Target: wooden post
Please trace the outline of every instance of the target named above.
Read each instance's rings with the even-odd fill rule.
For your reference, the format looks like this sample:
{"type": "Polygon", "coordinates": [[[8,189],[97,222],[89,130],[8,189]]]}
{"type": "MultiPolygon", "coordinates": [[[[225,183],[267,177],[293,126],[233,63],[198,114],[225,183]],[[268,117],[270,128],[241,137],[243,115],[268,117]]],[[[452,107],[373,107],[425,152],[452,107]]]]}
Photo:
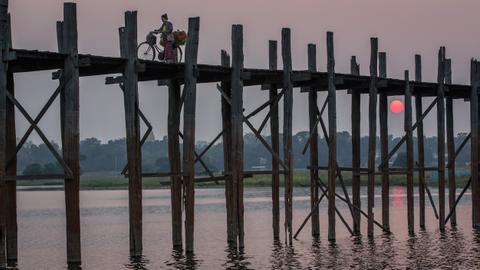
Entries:
{"type": "MultiPolygon", "coordinates": [[[[425,179],[425,173],[424,166],[425,168],[424,155],[424,142],[423,121],[419,121],[422,117],[423,112],[422,103],[422,97],[419,93],[415,97],[416,120],[417,122],[417,139],[418,163],[419,193],[419,222],[420,228],[425,229],[425,185],[424,187],[425,179]]],[[[422,80],[421,55],[415,55],[415,82],[421,82],[422,80]]]]}
{"type": "Polygon", "coordinates": [[[292,221],[292,213],[293,209],[292,205],[293,195],[293,174],[292,129],[292,125],[293,117],[292,113],[293,101],[293,84],[291,78],[292,65],[291,50],[291,32],[289,28],[282,28],[282,54],[284,74],[283,81],[283,86],[285,91],[284,98],[284,120],[283,131],[284,153],[284,162],[288,168],[285,174],[285,233],[289,243],[292,244],[293,240],[292,221]]]}
{"type": "Polygon", "coordinates": [[[337,133],[336,120],[336,99],[335,76],[334,44],[333,32],[327,32],[327,59],[328,81],[328,111],[329,133],[329,146],[328,179],[328,209],[329,219],[328,238],[330,241],[334,241],[336,237],[335,228],[335,184],[337,172],[336,155],[336,137],[337,133]]]}
{"type": "Polygon", "coordinates": [[[169,84],[169,99],[168,122],[168,143],[169,159],[171,175],[171,200],[172,222],[172,241],[174,249],[182,249],[182,190],[181,167],[180,144],[179,140],[181,105],[181,90],[178,80],[171,80],[169,84]]]}
{"type": "MultiPolygon", "coordinates": [[[[380,92],[379,97],[379,114],[380,136],[380,143],[381,161],[386,160],[389,152],[388,141],[388,101],[387,94],[383,92],[380,92]]],[[[384,165],[381,169],[382,175],[382,222],[384,229],[390,230],[389,221],[389,163],[387,159],[384,165]]],[[[387,78],[387,69],[386,65],[387,57],[385,52],[379,52],[379,78],[387,78]]]]}
{"type": "MultiPolygon", "coordinates": [[[[355,235],[360,235],[361,223],[361,212],[357,209],[361,209],[360,186],[360,167],[361,163],[360,158],[361,154],[360,149],[361,142],[360,133],[361,109],[361,95],[359,91],[355,91],[353,90],[351,95],[352,99],[351,119],[352,125],[352,197],[354,208],[354,218],[357,220],[354,222],[353,230],[355,235]]],[[[357,63],[355,55],[351,57],[351,75],[360,75],[360,67],[357,63]]]]}
{"type": "MultiPolygon", "coordinates": [[[[386,160],[388,156],[388,101],[387,94],[383,92],[380,92],[379,99],[379,103],[380,135],[380,154],[381,160],[386,160]]],[[[382,224],[385,229],[390,230],[390,177],[388,173],[388,159],[384,165],[381,169],[382,173],[382,224]]],[[[385,79],[387,78],[387,55],[384,51],[378,54],[379,58],[379,77],[385,79]]]]}
{"type": "Polygon", "coordinates": [[[233,183],[237,185],[233,187],[236,194],[237,201],[236,204],[237,208],[235,212],[237,215],[236,219],[237,223],[238,243],[239,248],[244,248],[244,216],[243,193],[243,177],[244,171],[243,158],[244,160],[243,151],[243,90],[242,71],[244,66],[243,43],[243,25],[232,25],[232,63],[231,86],[231,104],[232,142],[231,161],[235,161],[231,165],[232,178],[234,179],[233,183]]]}
{"type": "Polygon", "coordinates": [[[6,62],[5,62],[7,50],[7,35],[6,31],[8,22],[8,0],[2,0],[0,3],[0,268],[7,268],[6,233],[6,207],[7,203],[6,196],[6,186],[5,182],[6,170],[6,157],[7,145],[6,141],[7,135],[6,129],[7,125],[7,105],[6,101],[7,85],[7,75],[8,67],[6,62]]]}
{"type": "Polygon", "coordinates": [[[480,63],[476,60],[472,60],[471,65],[471,84],[472,86],[470,99],[471,121],[471,161],[472,193],[472,227],[477,230],[480,229],[480,197],[479,168],[480,170],[479,161],[479,150],[480,146],[479,141],[480,138],[479,133],[480,132],[479,125],[479,101],[478,97],[480,82],[480,63]]]}
{"type": "Polygon", "coordinates": [[[445,96],[444,91],[445,69],[445,47],[441,47],[439,51],[438,58],[438,76],[437,80],[438,84],[437,97],[438,97],[437,106],[437,137],[438,143],[437,147],[438,155],[438,177],[439,199],[439,226],[440,230],[444,230],[445,226],[445,158],[445,96]]]}
{"type": "MultiPolygon", "coordinates": [[[[275,240],[279,240],[280,236],[280,199],[279,201],[280,193],[280,169],[279,163],[272,155],[272,202],[273,236],[275,240]]],[[[278,101],[270,105],[270,117],[271,139],[272,150],[279,155],[279,120],[278,101]]],[[[269,70],[277,70],[277,41],[270,40],[269,43],[269,70]]],[[[277,89],[277,85],[273,84],[269,86],[269,98],[272,99],[277,96],[278,92],[277,89]]]]}
{"type": "Polygon", "coordinates": [[[184,109],[184,127],[183,160],[184,176],[183,180],[185,201],[185,244],[187,253],[193,252],[194,246],[194,214],[195,192],[195,120],[196,98],[196,88],[198,72],[197,66],[200,21],[198,17],[193,18],[189,18],[187,43],[185,51],[185,79],[184,90],[185,94],[184,109]]]}
{"type": "Polygon", "coordinates": [[[142,176],[140,134],[138,86],[138,72],[137,48],[137,15],[136,11],[129,11],[125,13],[125,26],[119,29],[120,34],[121,56],[127,59],[123,75],[125,79],[124,84],[124,99],[126,126],[127,152],[129,185],[129,207],[130,241],[130,252],[132,256],[141,256],[143,247],[142,244],[142,176]]]}
{"type": "Polygon", "coordinates": [[[407,167],[407,210],[408,230],[411,235],[414,231],[414,208],[413,191],[414,159],[413,140],[412,117],[412,94],[410,86],[409,75],[408,69],[405,73],[405,116],[405,124],[404,128],[406,133],[407,167]]]}
{"type": "MultiPolygon", "coordinates": [[[[317,112],[317,88],[311,87],[309,94],[309,109],[310,131],[311,136],[310,143],[310,204],[311,208],[312,236],[317,238],[320,234],[319,219],[319,209],[317,206],[317,201],[319,200],[318,185],[318,165],[319,167],[318,158],[318,129],[316,124],[317,112]]],[[[312,72],[317,72],[316,55],[316,44],[308,44],[308,70],[312,72]]]]}
{"type": "MultiPolygon", "coordinates": [[[[454,126],[453,107],[453,99],[450,93],[446,98],[446,134],[447,142],[448,164],[451,164],[448,168],[449,198],[449,209],[451,213],[450,220],[451,226],[456,226],[456,211],[453,212],[456,199],[456,190],[455,167],[455,151],[456,153],[455,144],[454,126]]],[[[445,59],[445,83],[451,86],[452,82],[451,59],[445,59]]]]}
{"type": "MultiPolygon", "coordinates": [[[[7,236],[6,240],[7,248],[7,260],[10,262],[16,262],[18,255],[17,221],[17,204],[16,181],[10,181],[6,183],[6,230],[7,236]]],[[[7,100],[6,107],[6,123],[7,127],[6,142],[6,157],[15,156],[16,158],[16,141],[15,118],[15,110],[14,105],[11,101],[7,100]]],[[[10,177],[16,177],[17,173],[17,161],[15,157],[10,166],[7,167],[6,171],[6,175],[10,177]]],[[[14,97],[14,77],[12,72],[8,72],[7,77],[7,91],[14,97]]]]}
{"type": "MultiPolygon", "coordinates": [[[[6,183],[6,242],[7,262],[16,262],[18,255],[17,221],[17,204],[16,181],[10,181],[6,183]]],[[[17,173],[16,144],[15,108],[14,103],[7,99],[6,102],[6,157],[14,157],[13,161],[6,168],[6,175],[10,177],[16,177],[17,173]]],[[[7,72],[7,90],[13,97],[15,96],[14,83],[14,74],[11,72],[7,72]]],[[[7,22],[7,33],[6,35],[7,49],[12,49],[10,16],[8,13],[7,22]]]]}
{"type": "Polygon", "coordinates": [[[72,172],[72,176],[65,179],[65,196],[66,208],[67,238],[67,259],[69,263],[81,263],[80,218],[79,193],[80,183],[80,151],[79,147],[80,143],[79,132],[79,80],[78,57],[78,47],[77,43],[78,37],[77,28],[76,3],[64,3],[64,20],[61,28],[62,34],[57,38],[63,40],[58,44],[62,44],[62,53],[70,55],[65,58],[63,74],[64,78],[67,82],[63,91],[63,99],[61,99],[62,131],[63,129],[62,140],[63,159],[72,172]]]}
{"type": "Polygon", "coordinates": [[[373,211],[374,203],[375,174],[376,141],[376,126],[377,104],[377,66],[378,44],[378,38],[371,38],[371,48],[370,71],[371,81],[370,79],[369,96],[369,138],[368,161],[368,218],[367,229],[369,238],[374,236],[374,215],[373,211]]]}
{"type": "MultiPolygon", "coordinates": [[[[231,107],[227,100],[223,98],[221,99],[222,113],[223,141],[224,158],[225,186],[226,203],[227,221],[227,240],[230,245],[235,246],[236,244],[236,235],[235,231],[236,223],[233,222],[233,201],[236,201],[235,195],[233,191],[231,167],[232,162],[230,157],[232,150],[232,134],[231,111],[231,107]]],[[[230,67],[230,57],[225,50],[221,50],[221,65],[224,67],[230,67]]],[[[231,99],[231,86],[229,81],[221,82],[221,87],[226,95],[231,99]]]]}

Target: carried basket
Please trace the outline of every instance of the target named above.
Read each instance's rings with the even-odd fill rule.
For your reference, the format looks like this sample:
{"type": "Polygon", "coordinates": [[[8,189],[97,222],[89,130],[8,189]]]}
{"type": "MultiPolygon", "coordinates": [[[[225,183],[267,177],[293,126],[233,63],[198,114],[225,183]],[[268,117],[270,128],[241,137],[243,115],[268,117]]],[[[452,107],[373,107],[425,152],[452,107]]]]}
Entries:
{"type": "Polygon", "coordinates": [[[185,44],[187,40],[187,33],[185,31],[181,30],[177,30],[172,33],[174,37],[175,42],[175,46],[177,47],[185,45],[185,44]]]}
{"type": "Polygon", "coordinates": [[[148,44],[153,46],[154,45],[157,43],[157,38],[153,33],[149,33],[146,38],[146,40],[148,44]]]}

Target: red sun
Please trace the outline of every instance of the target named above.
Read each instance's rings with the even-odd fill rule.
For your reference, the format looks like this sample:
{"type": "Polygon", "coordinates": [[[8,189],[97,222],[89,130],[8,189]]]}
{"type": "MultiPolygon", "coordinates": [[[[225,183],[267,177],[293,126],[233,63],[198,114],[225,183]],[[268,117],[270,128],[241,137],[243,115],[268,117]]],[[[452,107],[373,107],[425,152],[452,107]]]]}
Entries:
{"type": "Polygon", "coordinates": [[[393,100],[390,104],[390,108],[391,112],[395,113],[399,113],[403,112],[404,108],[404,105],[402,101],[398,100],[393,100]]]}

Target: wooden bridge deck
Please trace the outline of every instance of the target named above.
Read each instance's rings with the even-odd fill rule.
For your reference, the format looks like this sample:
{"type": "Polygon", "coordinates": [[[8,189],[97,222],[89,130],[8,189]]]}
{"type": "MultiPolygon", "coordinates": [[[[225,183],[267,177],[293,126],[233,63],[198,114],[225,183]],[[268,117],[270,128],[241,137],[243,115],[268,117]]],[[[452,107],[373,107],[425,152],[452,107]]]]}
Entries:
{"type": "MultiPolygon", "coordinates": [[[[14,49],[17,59],[10,62],[9,71],[15,73],[62,69],[64,64],[64,60],[68,55],[54,52],[14,49]]],[[[81,65],[79,69],[80,77],[121,74],[127,60],[119,57],[109,57],[85,54],[79,54],[79,61],[81,65]]],[[[138,60],[145,65],[145,70],[139,73],[138,81],[170,80],[175,78],[181,82],[184,78],[185,70],[184,64],[172,64],[155,61],[138,60]]],[[[267,85],[274,84],[283,85],[283,70],[277,70],[244,68],[244,86],[267,85]]],[[[328,72],[313,72],[306,70],[292,71],[292,79],[294,88],[305,87],[313,87],[320,91],[328,91],[328,72]]],[[[359,76],[348,74],[335,73],[335,85],[337,91],[345,90],[358,91],[363,94],[368,94],[371,76],[359,76]]],[[[198,83],[204,83],[227,82],[231,80],[231,68],[214,65],[197,64],[198,74],[198,83]]],[[[405,95],[405,80],[389,78],[378,79],[378,93],[384,93],[389,96],[394,95],[405,95]]],[[[438,83],[410,81],[410,86],[414,88],[412,94],[424,97],[437,97],[438,83]]],[[[471,86],[453,84],[445,86],[445,95],[457,99],[470,99],[471,86]]]]}

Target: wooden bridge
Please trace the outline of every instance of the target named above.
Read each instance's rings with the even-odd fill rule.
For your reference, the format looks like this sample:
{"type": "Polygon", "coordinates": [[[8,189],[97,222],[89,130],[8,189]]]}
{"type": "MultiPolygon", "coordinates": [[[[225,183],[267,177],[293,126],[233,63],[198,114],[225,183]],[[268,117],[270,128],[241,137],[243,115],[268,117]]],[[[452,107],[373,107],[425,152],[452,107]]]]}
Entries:
{"type": "Polygon", "coordinates": [[[438,56],[438,79],[436,83],[422,82],[421,56],[415,55],[415,80],[411,80],[407,70],[403,79],[387,79],[385,52],[378,52],[378,40],[371,38],[370,76],[361,76],[354,56],[351,60],[351,74],[340,74],[335,72],[333,32],[326,33],[328,70],[324,72],[317,71],[315,44],[308,44],[308,70],[292,71],[290,28],[282,29],[281,49],[277,47],[277,41],[269,41],[269,61],[267,69],[250,69],[244,67],[242,25],[233,25],[231,56],[225,51],[220,52],[222,66],[197,64],[200,18],[190,18],[188,24],[188,38],[184,63],[172,64],[139,60],[137,56],[137,12],[125,12],[125,25],[119,29],[121,57],[105,57],[78,53],[76,5],[71,3],[64,4],[64,21],[57,23],[58,52],[49,52],[15,49],[11,41],[10,17],[7,0],[0,0],[0,266],[5,268],[7,261],[17,261],[17,232],[16,181],[37,179],[65,179],[67,259],[68,263],[81,263],[79,188],[80,177],[79,120],[79,81],[82,76],[106,75],[106,84],[118,84],[124,94],[128,165],[123,172],[129,179],[130,252],[133,256],[142,254],[142,177],[169,176],[171,181],[172,247],[190,252],[194,251],[195,183],[202,181],[225,181],[227,220],[226,226],[228,243],[233,247],[244,248],[244,225],[243,178],[257,174],[272,174],[272,222],[274,239],[280,239],[280,174],[285,178],[285,240],[291,245],[295,236],[292,221],[293,160],[292,155],[292,103],[294,91],[307,95],[310,120],[310,137],[302,153],[310,150],[311,198],[311,223],[313,236],[320,236],[318,204],[325,198],[328,202],[328,240],[335,240],[335,223],[338,216],[353,235],[359,235],[361,215],[368,220],[368,237],[373,237],[376,225],[380,232],[390,233],[389,218],[389,174],[406,175],[408,212],[408,230],[412,234],[417,226],[425,229],[425,203],[429,200],[438,218],[439,229],[443,230],[449,220],[452,227],[456,225],[455,207],[465,191],[472,186],[472,223],[474,228],[480,228],[479,157],[479,121],[478,88],[480,81],[480,62],[471,60],[471,85],[452,85],[451,80],[451,62],[445,55],[445,48],[440,48],[438,56]],[[138,94],[138,81],[158,81],[159,85],[168,86],[169,100],[168,131],[170,174],[142,174],[141,147],[152,127],[140,109],[138,94]],[[202,153],[195,152],[196,99],[198,83],[216,83],[221,99],[223,130],[202,153]],[[14,96],[14,73],[52,70],[52,79],[58,80],[58,86],[37,116],[31,116],[14,96]],[[61,175],[16,175],[16,154],[33,131],[37,132],[66,172],[61,175]],[[352,141],[352,168],[340,168],[336,161],[336,92],[347,90],[351,97],[352,141]],[[272,156],[272,170],[268,172],[246,172],[243,163],[243,131],[245,126],[256,135],[272,156]],[[405,97],[405,135],[395,148],[388,149],[388,108],[387,97],[393,95],[405,97]],[[424,162],[423,119],[435,106],[437,110],[438,136],[438,167],[426,168],[424,162]],[[38,125],[56,98],[60,98],[62,151],[58,154],[38,125]],[[471,134],[455,149],[453,121],[453,99],[462,99],[471,105],[471,134]],[[471,178],[461,194],[457,197],[454,168],[455,159],[469,139],[471,142],[471,178]],[[369,97],[369,129],[368,168],[360,168],[360,98],[362,94],[369,97]],[[203,156],[213,144],[223,138],[225,172],[221,175],[212,173],[202,161],[203,156]],[[244,111],[243,86],[258,86],[269,92],[269,100],[247,115],[244,111]],[[382,214],[380,222],[373,216],[374,200],[374,180],[376,175],[382,175],[382,214]],[[328,167],[320,167],[318,160],[318,125],[329,145],[328,167]],[[425,183],[425,174],[427,170],[438,171],[438,205],[436,206],[425,183]],[[407,168],[388,168],[389,161],[404,142],[407,147],[407,168]],[[17,144],[15,126],[15,107],[29,121],[30,127],[17,144]],[[360,192],[360,177],[363,173],[368,175],[368,204],[361,207],[360,192]],[[414,173],[418,173],[419,216],[416,224],[414,215],[414,173]],[[278,103],[283,99],[283,159],[280,158],[280,132],[278,103]],[[341,174],[350,170],[353,176],[352,197],[347,191],[341,174]],[[249,120],[263,110],[269,110],[260,127],[254,127],[249,120]],[[199,161],[209,173],[208,177],[197,178],[194,167],[199,161]],[[348,205],[350,220],[339,212],[336,206],[337,199],[348,205]],[[380,142],[381,164],[375,164],[377,130],[380,130],[380,142]],[[328,91],[328,97],[320,108],[317,104],[317,91],[328,91]],[[270,122],[271,142],[266,141],[261,134],[270,122]],[[414,161],[413,132],[417,134],[418,159],[414,161]],[[422,105],[422,97],[435,97],[434,101],[426,107],[422,105]],[[280,49],[284,67],[277,69],[277,52],[280,49]],[[144,120],[149,128],[142,137],[139,122],[144,120]],[[319,178],[319,170],[328,170],[328,180],[319,178]],[[449,209],[446,209],[446,178],[449,182],[448,195],[449,209]],[[329,126],[325,125],[322,116],[327,109],[329,126]],[[184,127],[180,132],[180,120],[182,108],[184,127]],[[416,122],[412,121],[414,98],[416,122]],[[341,186],[341,195],[335,192],[337,185],[341,186]],[[180,139],[184,141],[181,157],[180,139]]]}

